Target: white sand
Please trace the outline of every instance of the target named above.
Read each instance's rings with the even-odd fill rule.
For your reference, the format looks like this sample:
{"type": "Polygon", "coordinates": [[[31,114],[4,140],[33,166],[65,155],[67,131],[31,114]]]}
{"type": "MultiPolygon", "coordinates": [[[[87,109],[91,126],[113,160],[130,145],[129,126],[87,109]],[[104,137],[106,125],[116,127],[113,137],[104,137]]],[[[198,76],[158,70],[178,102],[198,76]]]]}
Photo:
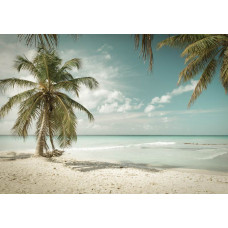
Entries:
{"type": "Polygon", "coordinates": [[[0,193],[62,193],[100,193],[104,194],[115,193],[199,193],[228,193],[228,174],[219,172],[215,173],[197,170],[177,169],[169,169],[157,171],[145,168],[139,169],[131,167],[127,167],[119,168],[122,166],[118,164],[100,162],[86,161],[75,161],[59,158],[54,161],[44,158],[28,158],[20,159],[26,156],[18,156],[16,160],[10,160],[7,158],[0,158],[0,193]]]}

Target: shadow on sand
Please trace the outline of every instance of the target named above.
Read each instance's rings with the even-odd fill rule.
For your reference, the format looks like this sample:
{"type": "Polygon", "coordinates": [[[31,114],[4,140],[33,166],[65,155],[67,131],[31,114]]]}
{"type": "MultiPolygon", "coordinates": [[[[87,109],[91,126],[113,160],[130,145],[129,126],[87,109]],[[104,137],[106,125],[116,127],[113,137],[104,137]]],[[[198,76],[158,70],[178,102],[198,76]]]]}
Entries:
{"type": "MultiPolygon", "coordinates": [[[[158,172],[165,169],[172,168],[181,168],[178,166],[165,166],[167,165],[156,167],[149,165],[151,164],[139,163],[135,163],[124,161],[122,161],[119,163],[102,162],[96,161],[66,161],[64,162],[65,166],[66,166],[74,170],[82,172],[87,172],[102,169],[115,169],[132,168],[150,172],[158,172]]],[[[55,159],[51,159],[52,162],[56,162],[58,163],[61,162],[55,159]]]]}
{"type": "Polygon", "coordinates": [[[24,159],[29,158],[33,156],[33,154],[29,153],[23,153],[7,152],[2,152],[4,153],[0,153],[0,159],[3,160],[7,160],[5,161],[11,160],[24,159]]]}
{"type": "MultiPolygon", "coordinates": [[[[88,172],[96,170],[105,169],[115,169],[132,168],[149,172],[158,172],[165,169],[180,168],[182,168],[179,166],[167,166],[169,165],[152,166],[151,164],[141,163],[133,163],[129,161],[122,161],[118,163],[105,162],[97,161],[85,161],[69,160],[61,158],[46,158],[48,162],[61,163],[65,165],[65,166],[77,171],[84,172],[88,172]]],[[[30,153],[24,153],[6,152],[2,152],[4,153],[0,153],[0,160],[5,161],[15,160],[20,159],[26,159],[34,156],[30,153]]]]}

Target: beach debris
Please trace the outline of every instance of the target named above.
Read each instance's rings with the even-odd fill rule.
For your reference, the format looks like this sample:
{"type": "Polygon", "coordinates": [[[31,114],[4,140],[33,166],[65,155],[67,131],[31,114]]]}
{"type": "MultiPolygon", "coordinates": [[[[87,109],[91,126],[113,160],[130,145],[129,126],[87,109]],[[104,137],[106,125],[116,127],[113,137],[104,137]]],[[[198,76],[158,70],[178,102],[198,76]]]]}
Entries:
{"type": "Polygon", "coordinates": [[[56,150],[51,151],[47,151],[44,155],[44,156],[49,158],[54,157],[59,157],[65,152],[60,150],[54,149],[56,150]]]}

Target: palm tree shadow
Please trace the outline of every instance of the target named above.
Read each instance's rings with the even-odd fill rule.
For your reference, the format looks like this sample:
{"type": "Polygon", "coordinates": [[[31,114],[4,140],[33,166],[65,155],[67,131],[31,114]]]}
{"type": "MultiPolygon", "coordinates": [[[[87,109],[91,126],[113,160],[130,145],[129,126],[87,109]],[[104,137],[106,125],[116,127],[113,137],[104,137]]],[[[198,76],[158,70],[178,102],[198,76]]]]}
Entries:
{"type": "Polygon", "coordinates": [[[25,159],[29,158],[33,156],[33,154],[29,153],[19,153],[11,152],[7,152],[5,153],[1,153],[0,155],[0,159],[3,160],[7,160],[5,161],[10,160],[25,159]]]}
{"type": "MultiPolygon", "coordinates": [[[[124,161],[119,162],[121,163],[100,162],[96,161],[67,161],[63,164],[68,167],[74,170],[82,172],[88,172],[103,169],[117,169],[132,168],[149,172],[158,172],[164,169],[171,168],[178,168],[175,166],[161,166],[154,168],[156,167],[149,165],[151,164],[139,163],[135,163],[124,161]]],[[[58,161],[54,159],[55,160],[52,159],[53,162],[58,162],[58,161]]]]}

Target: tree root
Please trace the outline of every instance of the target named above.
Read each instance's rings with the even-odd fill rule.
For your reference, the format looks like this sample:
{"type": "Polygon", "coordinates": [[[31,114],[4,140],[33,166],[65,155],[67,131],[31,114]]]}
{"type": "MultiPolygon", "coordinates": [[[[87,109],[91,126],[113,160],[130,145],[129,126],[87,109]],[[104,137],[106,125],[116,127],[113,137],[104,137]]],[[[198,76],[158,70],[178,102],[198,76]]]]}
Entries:
{"type": "Polygon", "coordinates": [[[56,150],[51,151],[47,151],[44,155],[44,157],[49,157],[47,158],[55,157],[59,157],[65,152],[60,150],[54,149],[56,150]]]}

